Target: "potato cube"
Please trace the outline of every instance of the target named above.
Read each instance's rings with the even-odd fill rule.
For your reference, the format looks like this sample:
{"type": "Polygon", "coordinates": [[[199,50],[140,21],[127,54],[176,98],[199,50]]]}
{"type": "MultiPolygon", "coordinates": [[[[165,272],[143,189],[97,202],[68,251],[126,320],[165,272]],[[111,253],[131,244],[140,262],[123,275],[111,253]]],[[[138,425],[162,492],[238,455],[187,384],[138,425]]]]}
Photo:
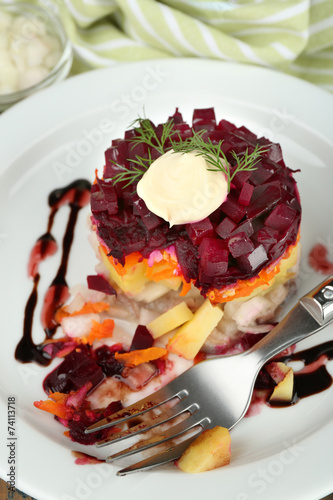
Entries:
{"type": "Polygon", "coordinates": [[[231,439],[229,431],[223,427],[217,426],[212,429],[204,430],[195,441],[193,441],[177,462],[177,466],[184,472],[192,473],[205,472],[229,464],[231,456],[231,439]]]}

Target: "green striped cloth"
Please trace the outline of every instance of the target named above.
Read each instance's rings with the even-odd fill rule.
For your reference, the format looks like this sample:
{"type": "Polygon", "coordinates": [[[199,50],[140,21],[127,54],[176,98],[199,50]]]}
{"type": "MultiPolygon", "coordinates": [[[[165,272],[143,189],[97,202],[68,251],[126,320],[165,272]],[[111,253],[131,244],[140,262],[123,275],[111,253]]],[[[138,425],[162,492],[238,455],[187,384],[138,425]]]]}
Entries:
{"type": "Polygon", "coordinates": [[[44,4],[52,1],[56,4],[73,45],[79,70],[114,65],[120,62],[172,57],[200,57],[254,64],[273,68],[300,77],[333,92],[333,0],[107,0],[42,0],[44,4]]]}

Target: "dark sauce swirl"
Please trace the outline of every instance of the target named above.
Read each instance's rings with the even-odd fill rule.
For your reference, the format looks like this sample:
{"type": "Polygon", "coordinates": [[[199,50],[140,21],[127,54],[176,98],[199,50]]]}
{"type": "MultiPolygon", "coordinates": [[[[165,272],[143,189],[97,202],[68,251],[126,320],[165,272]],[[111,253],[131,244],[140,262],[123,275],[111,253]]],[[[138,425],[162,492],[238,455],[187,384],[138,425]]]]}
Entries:
{"type": "Polygon", "coordinates": [[[284,404],[279,402],[277,406],[284,406],[297,403],[301,399],[321,392],[327,389],[331,386],[333,381],[331,376],[326,367],[326,362],[333,359],[333,341],[329,341],[322,344],[317,345],[305,350],[293,353],[279,358],[279,361],[285,362],[296,361],[300,361],[304,362],[304,368],[294,372],[294,392],[292,402],[284,404]]]}
{"type": "Polygon", "coordinates": [[[35,310],[38,300],[38,284],[40,279],[39,268],[40,263],[54,254],[57,250],[58,246],[51,232],[56,214],[62,206],[69,205],[70,211],[68,220],[62,243],[62,256],[58,270],[47,291],[43,300],[41,320],[47,339],[52,338],[58,326],[54,319],[56,310],[64,304],[69,297],[68,286],[66,280],[68,261],[74,237],[75,228],[79,211],[89,203],[91,184],[86,180],[80,179],[63,188],[57,189],[51,192],[48,199],[48,204],[50,208],[46,233],[38,238],[30,254],[28,266],[28,275],[33,281],[33,288],[26,304],[24,318],[23,335],[16,348],[15,355],[16,360],[26,363],[33,361],[46,367],[50,362],[49,356],[43,351],[43,345],[34,343],[32,336],[32,329],[35,310]]]}

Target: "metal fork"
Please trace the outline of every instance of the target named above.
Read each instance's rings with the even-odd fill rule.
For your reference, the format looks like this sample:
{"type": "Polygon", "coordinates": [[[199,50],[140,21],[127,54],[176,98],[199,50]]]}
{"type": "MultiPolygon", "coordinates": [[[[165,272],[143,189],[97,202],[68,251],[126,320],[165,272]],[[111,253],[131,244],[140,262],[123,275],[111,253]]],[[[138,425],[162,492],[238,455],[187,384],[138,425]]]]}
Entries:
{"type": "Polygon", "coordinates": [[[184,419],[150,438],[143,440],[124,450],[106,458],[106,462],[125,457],[169,441],[179,437],[191,430],[192,435],[179,443],[172,442],[163,451],[119,471],[117,475],[125,475],[136,471],[149,469],[178,459],[189,445],[205,428],[211,428],[218,425],[231,429],[243,418],[249,406],[256,378],[260,370],[266,362],[290,346],[319,331],[333,320],[333,274],[298,301],[296,305],[272,331],[246,352],[230,356],[221,356],[205,360],[192,367],[153,394],[90,426],[84,432],[89,433],[125,422],[134,419],[153,409],[155,410],[168,402],[176,403],[159,414],[154,413],[152,417],[121,432],[113,434],[107,439],[96,444],[99,447],[120,441],[128,437],[137,435],[180,416],[184,419]]]}

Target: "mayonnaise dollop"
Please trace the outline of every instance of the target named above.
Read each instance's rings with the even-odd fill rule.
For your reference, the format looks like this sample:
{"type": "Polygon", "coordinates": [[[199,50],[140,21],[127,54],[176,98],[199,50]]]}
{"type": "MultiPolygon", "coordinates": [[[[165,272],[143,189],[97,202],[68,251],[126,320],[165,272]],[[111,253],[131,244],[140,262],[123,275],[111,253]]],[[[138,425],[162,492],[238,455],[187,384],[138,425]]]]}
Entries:
{"type": "Polygon", "coordinates": [[[228,189],[226,177],[222,171],[210,171],[211,165],[195,150],[188,153],[175,152],[171,149],[152,163],[137,185],[137,193],[144,201],[150,211],[164,219],[171,225],[195,222],[203,219],[216,210],[227,199],[228,189]]]}

